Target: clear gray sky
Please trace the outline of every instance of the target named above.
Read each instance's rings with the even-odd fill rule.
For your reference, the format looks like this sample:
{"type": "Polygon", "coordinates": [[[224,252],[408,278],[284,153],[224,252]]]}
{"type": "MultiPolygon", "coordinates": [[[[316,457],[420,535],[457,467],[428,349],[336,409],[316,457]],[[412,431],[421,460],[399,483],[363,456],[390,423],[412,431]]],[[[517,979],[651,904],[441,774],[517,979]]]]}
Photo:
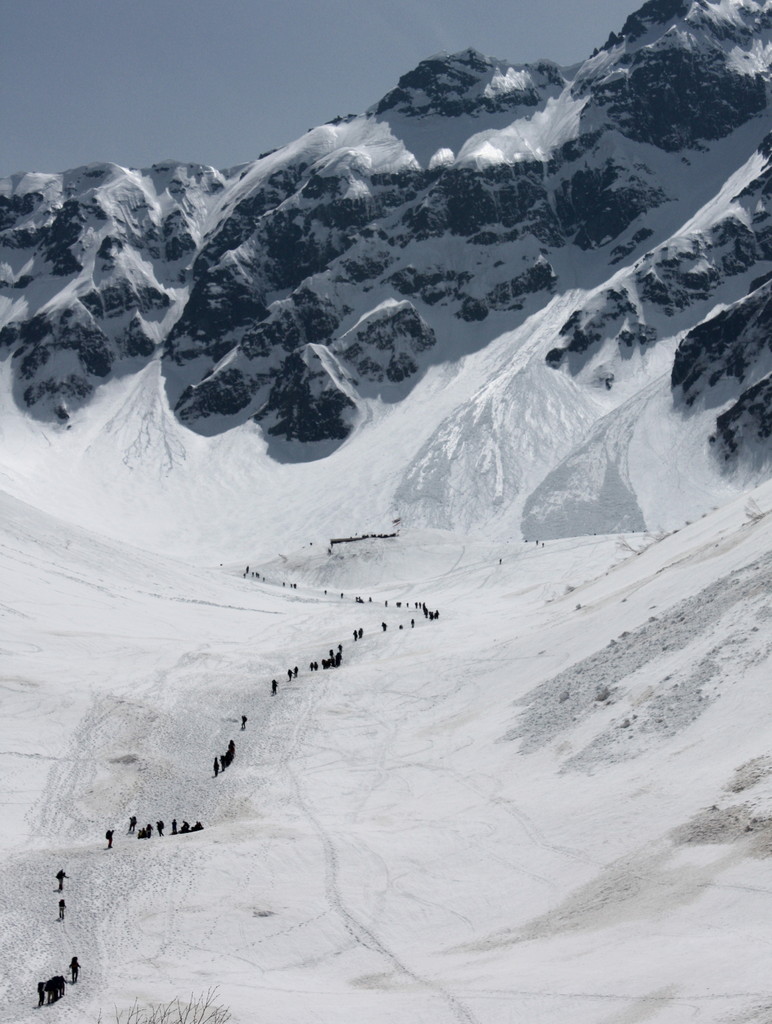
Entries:
{"type": "Polygon", "coordinates": [[[422,59],[441,51],[455,52],[469,46],[517,64],[547,57],[566,65],[584,59],[643,4],[640,0],[333,0],[0,0],[0,177],[21,170],[59,171],[97,160],[141,168],[168,158],[225,168],[249,161],[339,114],[358,113],[373,104],[422,59]]]}

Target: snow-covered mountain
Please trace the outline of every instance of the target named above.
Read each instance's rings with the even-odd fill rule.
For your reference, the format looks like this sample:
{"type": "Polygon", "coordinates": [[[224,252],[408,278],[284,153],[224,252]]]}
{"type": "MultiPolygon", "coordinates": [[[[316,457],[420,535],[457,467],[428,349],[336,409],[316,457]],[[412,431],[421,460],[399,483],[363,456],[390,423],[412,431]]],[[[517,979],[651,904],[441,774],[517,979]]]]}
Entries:
{"type": "Polygon", "coordinates": [[[403,470],[384,499],[418,524],[466,528],[466,503],[453,500],[461,487],[480,491],[474,521],[493,529],[521,521],[525,535],[665,525],[651,507],[651,473],[660,473],[662,449],[672,453],[683,488],[701,494],[693,513],[768,473],[770,462],[770,339],[765,327],[772,261],[770,214],[772,4],[755,0],[649,0],[584,63],[567,69],[547,62],[522,66],[469,51],[426,59],[367,113],[337,119],[249,165],[226,171],[166,162],[144,171],[99,164],[60,174],[22,173],[0,183],[1,344],[16,406],[40,422],[76,426],[111,381],[145,387],[148,371],[161,376],[159,415],[207,438],[250,427],[255,458],[302,464],[359,441],[360,455],[408,433],[421,443],[404,445],[403,470]],[[487,421],[482,459],[477,424],[487,421]]]}
{"type": "Polygon", "coordinates": [[[0,839],[0,1024],[23,1024],[42,1012],[76,1024],[217,987],[236,1024],[556,1024],[770,1024],[772,1013],[768,963],[772,792],[770,700],[772,568],[772,229],[770,225],[772,0],[650,0],[581,66],[521,65],[468,52],[425,60],[369,111],[333,121],[244,167],[223,171],[168,162],[141,171],[100,164],[60,174],[25,173],[0,183],[0,772],[4,807],[0,839]],[[83,972],[54,1008],[37,1010],[36,981],[62,973],[75,955],[83,972]],[[131,814],[167,831],[147,842],[126,834],[131,814]],[[233,738],[236,761],[214,779],[211,761],[233,738]],[[172,819],[204,822],[198,835],[170,835],[172,819]],[[58,921],[58,869],[65,869],[66,916],[58,921]],[[340,667],[311,671],[341,644],[340,667]]]}

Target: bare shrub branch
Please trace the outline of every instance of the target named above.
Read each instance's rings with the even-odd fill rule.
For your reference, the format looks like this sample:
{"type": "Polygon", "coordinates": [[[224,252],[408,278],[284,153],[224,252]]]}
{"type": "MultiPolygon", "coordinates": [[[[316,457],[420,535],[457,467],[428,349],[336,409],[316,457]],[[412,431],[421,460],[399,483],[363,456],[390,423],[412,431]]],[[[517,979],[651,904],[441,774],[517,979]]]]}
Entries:
{"type": "MultiPolygon", "coordinates": [[[[114,1013],[115,1024],[225,1024],[232,1019],[229,1010],[216,1002],[218,989],[214,988],[196,997],[192,994],[187,1002],[183,1003],[177,998],[168,1003],[152,1005],[148,1007],[140,1006],[137,1000],[128,1010],[119,1011],[116,1007],[114,1013]]],[[[101,1011],[96,1024],[104,1024],[101,1011]]]]}

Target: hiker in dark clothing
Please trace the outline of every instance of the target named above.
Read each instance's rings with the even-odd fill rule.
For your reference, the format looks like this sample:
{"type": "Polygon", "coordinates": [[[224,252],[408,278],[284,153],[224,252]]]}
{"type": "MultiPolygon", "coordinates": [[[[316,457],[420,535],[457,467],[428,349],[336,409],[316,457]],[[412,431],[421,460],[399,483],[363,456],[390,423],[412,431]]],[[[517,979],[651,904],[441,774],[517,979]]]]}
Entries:
{"type": "Polygon", "coordinates": [[[163,838],[163,832],[165,825],[163,821],[159,820],[156,824],[157,831],[159,836],[163,838]]]}
{"type": "Polygon", "coordinates": [[[37,990],[39,999],[38,1006],[44,1005],[45,999],[45,982],[41,981],[37,983],[37,990]]]}
{"type": "Polygon", "coordinates": [[[108,849],[112,849],[112,844],[114,832],[112,829],[106,831],[105,837],[108,843],[108,849]]]}
{"type": "Polygon", "coordinates": [[[246,727],[247,720],[247,716],[242,714],[241,719],[241,730],[244,731],[246,727]]]}
{"type": "Polygon", "coordinates": [[[219,757],[215,756],[213,765],[214,771],[214,777],[217,778],[219,770],[219,763],[218,758],[219,757]]]}
{"type": "Polygon", "coordinates": [[[58,997],[58,992],[59,992],[57,979],[51,978],[44,984],[44,990],[47,994],[47,1003],[50,1004],[56,1001],[58,997]]]}
{"type": "Polygon", "coordinates": [[[147,839],[152,837],[153,827],[152,825],[148,823],[145,828],[146,835],[147,839]]]}
{"type": "Polygon", "coordinates": [[[55,876],[59,883],[58,890],[61,891],[63,890],[63,880],[68,877],[62,868],[55,876]]]}
{"type": "Polygon", "coordinates": [[[387,624],[384,622],[382,622],[382,630],[385,632],[387,629],[387,624]]]}
{"type": "Polygon", "coordinates": [[[358,632],[360,640],[361,639],[363,638],[363,629],[361,628],[359,628],[358,632]]]}
{"type": "Polygon", "coordinates": [[[71,970],[72,983],[76,983],[78,979],[79,969],[80,966],[78,960],[77,956],[74,956],[71,961],[69,966],[70,972],[71,970]]]}
{"type": "Polygon", "coordinates": [[[190,827],[188,821],[183,821],[182,825],[179,831],[179,834],[186,834],[190,831],[190,827]]]}
{"type": "Polygon", "coordinates": [[[274,695],[277,693],[278,685],[276,679],[272,679],[272,695],[274,695]]]}
{"type": "Polygon", "coordinates": [[[220,769],[223,773],[227,765],[226,758],[223,754],[219,757],[220,765],[220,769]]]}
{"type": "Polygon", "coordinates": [[[414,628],[415,624],[415,620],[411,618],[411,628],[414,628]]]}
{"type": "Polygon", "coordinates": [[[288,680],[291,680],[292,678],[292,669],[288,669],[288,680]]]}
{"type": "Polygon", "coordinates": [[[177,834],[177,822],[175,817],[172,822],[172,834],[175,835],[177,834]]]}
{"type": "Polygon", "coordinates": [[[59,900],[59,920],[62,921],[64,920],[66,906],[65,901],[63,898],[59,900]]]}
{"type": "Polygon", "coordinates": [[[294,678],[297,678],[298,672],[298,668],[299,667],[295,666],[293,672],[294,678]]]}
{"type": "Polygon", "coordinates": [[[358,638],[358,631],[355,629],[353,632],[354,641],[356,642],[358,638]]]}
{"type": "Polygon", "coordinates": [[[129,826],[128,833],[134,833],[135,831],[137,820],[136,816],[131,816],[129,822],[129,826]]]}

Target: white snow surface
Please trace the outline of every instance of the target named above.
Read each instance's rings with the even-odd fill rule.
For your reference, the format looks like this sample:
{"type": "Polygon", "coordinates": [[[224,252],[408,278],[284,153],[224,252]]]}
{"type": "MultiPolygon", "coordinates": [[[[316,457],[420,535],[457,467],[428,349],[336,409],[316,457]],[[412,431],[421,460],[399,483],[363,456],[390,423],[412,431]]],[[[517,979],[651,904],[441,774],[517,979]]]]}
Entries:
{"type": "Polygon", "coordinates": [[[491,98],[514,91],[524,90],[535,85],[528,69],[516,69],[510,66],[504,74],[498,68],[492,78],[483,91],[484,96],[491,98]]]}
{"type": "Polygon", "coordinates": [[[486,130],[472,136],[460,150],[456,163],[460,166],[471,165],[477,167],[500,163],[516,163],[522,160],[548,160],[556,148],[579,136],[580,114],[587,100],[573,98],[566,89],[558,98],[549,97],[543,110],[537,110],[531,117],[519,119],[501,130],[486,130]]]}
{"type": "MultiPolygon", "coordinates": [[[[327,547],[329,537],[372,531],[381,479],[399,457],[359,461],[355,493],[377,492],[357,522],[345,461],[304,466],[301,488],[290,467],[261,461],[248,472],[258,435],[240,430],[213,440],[188,434],[160,409],[150,369],[143,390],[115,383],[99,400],[101,412],[71,431],[51,431],[6,410],[2,424],[6,463],[0,477],[0,650],[3,885],[0,889],[1,1024],[35,1020],[37,981],[62,972],[76,954],[83,972],[52,1011],[61,1022],[94,1021],[134,1002],[160,1002],[215,986],[237,1024],[326,1022],[510,1024],[769,1021],[772,1014],[768,924],[772,900],[772,729],[769,696],[772,638],[771,482],[675,532],[576,537],[539,544],[423,529],[327,547]],[[132,813],[143,823],[164,819],[167,835],[142,842],[125,833],[132,813]],[[234,738],[237,759],[217,780],[210,765],[234,738]],[[66,920],[58,923],[55,872],[65,869],[66,920]],[[205,824],[198,835],[170,836],[174,817],[205,824]],[[341,668],[308,671],[341,643],[341,668]],[[286,544],[300,521],[308,527],[303,543],[286,544]],[[102,838],[109,827],[117,833],[112,851],[102,838]],[[441,613],[430,622],[415,602],[441,613]],[[160,537],[176,557],[158,553],[160,537]]],[[[496,403],[482,391],[468,417],[489,431],[496,403]]],[[[378,533],[393,531],[385,512],[378,533]]]]}

